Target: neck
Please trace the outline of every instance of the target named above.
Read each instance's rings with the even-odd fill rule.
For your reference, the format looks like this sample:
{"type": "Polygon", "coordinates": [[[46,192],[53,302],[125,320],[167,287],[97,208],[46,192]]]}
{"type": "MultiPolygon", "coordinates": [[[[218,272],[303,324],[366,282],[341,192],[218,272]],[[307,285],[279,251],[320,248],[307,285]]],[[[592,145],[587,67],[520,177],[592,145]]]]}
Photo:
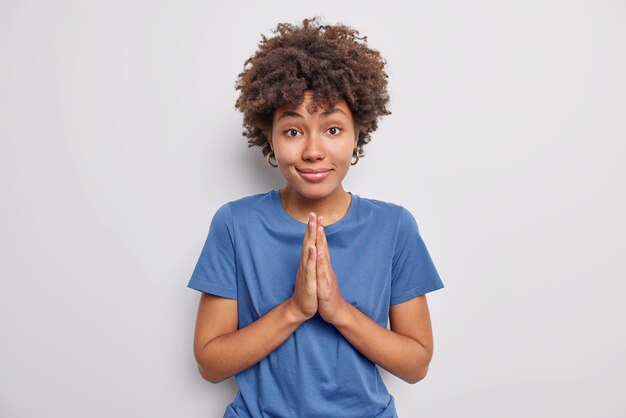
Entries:
{"type": "Polygon", "coordinates": [[[323,198],[316,199],[308,198],[296,192],[287,185],[280,190],[281,201],[286,212],[292,217],[303,223],[308,223],[309,216],[309,212],[314,212],[319,216],[324,216],[324,225],[329,225],[338,221],[346,214],[350,206],[351,200],[350,194],[345,191],[341,185],[330,195],[323,198]]]}

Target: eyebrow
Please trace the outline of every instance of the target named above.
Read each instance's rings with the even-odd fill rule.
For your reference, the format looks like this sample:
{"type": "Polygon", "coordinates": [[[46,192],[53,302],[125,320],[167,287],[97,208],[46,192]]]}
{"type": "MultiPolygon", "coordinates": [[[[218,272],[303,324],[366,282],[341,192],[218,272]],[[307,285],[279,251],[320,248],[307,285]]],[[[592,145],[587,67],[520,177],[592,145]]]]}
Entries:
{"type": "MultiPolygon", "coordinates": [[[[286,111],[281,114],[281,115],[277,120],[277,121],[284,117],[290,116],[300,118],[304,118],[304,116],[294,111],[286,111]]],[[[335,107],[335,108],[325,111],[321,113],[321,116],[329,116],[332,114],[337,113],[341,113],[347,116],[347,114],[340,109],[335,107]]]]}

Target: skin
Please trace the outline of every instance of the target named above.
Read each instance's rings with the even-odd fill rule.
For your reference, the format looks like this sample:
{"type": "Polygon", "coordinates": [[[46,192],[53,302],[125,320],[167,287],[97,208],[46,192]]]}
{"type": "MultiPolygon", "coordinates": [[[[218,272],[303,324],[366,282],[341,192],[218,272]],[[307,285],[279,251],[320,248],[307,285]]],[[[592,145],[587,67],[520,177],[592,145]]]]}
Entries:
{"type": "Polygon", "coordinates": [[[325,115],[322,107],[312,114],[305,109],[312,99],[311,92],[305,92],[303,102],[296,108],[279,108],[274,114],[271,141],[278,167],[288,183],[281,190],[281,200],[289,215],[308,225],[302,243],[301,257],[292,296],[249,325],[238,330],[237,300],[202,293],[198,310],[194,340],[194,352],[201,376],[212,383],[218,383],[254,365],[278,347],[304,322],[319,312],[323,319],[334,326],[359,352],[381,367],[409,383],[416,383],[426,376],[433,353],[433,336],[426,294],[400,304],[390,305],[390,329],[380,326],[343,298],[331,261],[331,257],[323,227],[341,219],[349,209],[351,196],[343,189],[342,182],[349,169],[352,155],[358,136],[350,110],[344,100],[337,103],[333,112],[325,115]],[[298,171],[307,168],[325,168],[331,171],[323,181],[313,183],[303,178],[298,171]]]}
{"type": "Polygon", "coordinates": [[[275,154],[277,165],[288,184],[280,191],[284,206],[288,214],[306,224],[311,211],[326,218],[328,225],[342,218],[350,204],[351,196],[343,189],[342,182],[349,170],[353,151],[356,147],[358,135],[354,125],[351,112],[345,101],[338,102],[333,109],[320,109],[312,115],[305,110],[312,100],[312,94],[306,91],[301,105],[294,109],[286,107],[280,108],[274,113],[271,146],[275,154]],[[330,175],[322,182],[312,183],[302,178],[299,169],[330,169],[330,175]]]}

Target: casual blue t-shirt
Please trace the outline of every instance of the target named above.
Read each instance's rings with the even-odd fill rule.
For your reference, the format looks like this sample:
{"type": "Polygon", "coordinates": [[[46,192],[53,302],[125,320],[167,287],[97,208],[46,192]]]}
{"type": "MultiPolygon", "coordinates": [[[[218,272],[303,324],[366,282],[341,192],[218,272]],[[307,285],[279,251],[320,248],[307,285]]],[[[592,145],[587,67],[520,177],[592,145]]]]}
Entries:
{"type": "MultiPolygon", "coordinates": [[[[259,362],[236,375],[239,390],[233,402],[227,407],[224,417],[279,418],[295,417],[318,418],[393,418],[397,416],[394,401],[382,380],[377,366],[358,351],[330,324],[317,314],[297,328],[280,346],[259,362]]],[[[255,321],[292,295],[301,254],[303,238],[307,225],[290,216],[283,207],[278,189],[267,193],[250,196],[224,204],[214,215],[207,238],[187,287],[238,301],[239,329],[255,321]]],[[[325,227],[331,262],[336,275],[341,293],[346,300],[383,327],[387,327],[390,305],[404,302],[418,296],[444,287],[419,232],[417,224],[411,213],[401,206],[351,194],[351,203],[346,214],[338,221],[325,227]]]]}

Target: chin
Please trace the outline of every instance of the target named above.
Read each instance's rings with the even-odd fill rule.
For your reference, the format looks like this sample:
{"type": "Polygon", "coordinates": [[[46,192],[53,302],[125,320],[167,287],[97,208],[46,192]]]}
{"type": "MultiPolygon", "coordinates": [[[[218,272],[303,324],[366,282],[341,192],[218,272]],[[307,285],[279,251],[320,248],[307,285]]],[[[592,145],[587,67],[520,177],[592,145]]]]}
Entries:
{"type": "Polygon", "coordinates": [[[314,185],[306,185],[299,187],[294,187],[293,189],[295,192],[308,199],[321,199],[333,194],[337,189],[340,185],[335,185],[333,186],[321,184],[314,185]]]}

